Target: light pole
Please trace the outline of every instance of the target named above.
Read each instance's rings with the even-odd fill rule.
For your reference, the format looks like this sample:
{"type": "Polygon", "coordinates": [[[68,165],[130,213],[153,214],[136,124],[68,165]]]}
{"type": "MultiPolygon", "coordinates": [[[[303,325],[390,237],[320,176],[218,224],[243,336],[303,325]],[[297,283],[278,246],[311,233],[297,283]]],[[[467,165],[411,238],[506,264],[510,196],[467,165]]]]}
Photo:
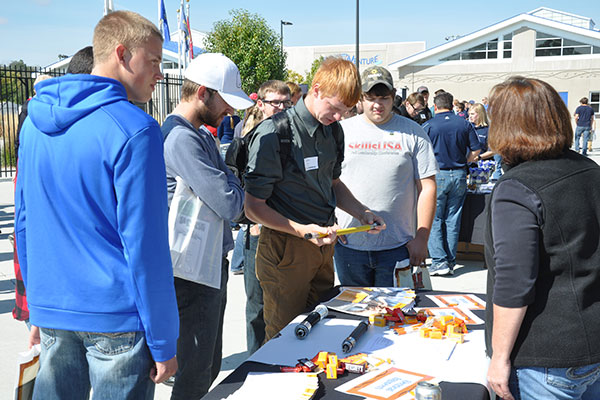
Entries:
{"type": "Polygon", "coordinates": [[[280,22],[281,36],[280,34],[281,48],[281,59],[283,63],[283,26],[286,25],[293,25],[293,23],[288,21],[281,20],[280,22]]]}
{"type": "Polygon", "coordinates": [[[356,51],[355,61],[357,70],[360,74],[359,69],[360,62],[359,55],[359,0],[356,0],[356,46],[355,53],[356,51]]]}

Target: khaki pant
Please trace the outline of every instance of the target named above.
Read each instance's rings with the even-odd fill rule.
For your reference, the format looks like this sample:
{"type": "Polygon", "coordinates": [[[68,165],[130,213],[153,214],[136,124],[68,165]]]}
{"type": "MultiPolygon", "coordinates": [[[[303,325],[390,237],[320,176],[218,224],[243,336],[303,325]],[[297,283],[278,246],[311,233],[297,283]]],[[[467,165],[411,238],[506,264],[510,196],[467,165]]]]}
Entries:
{"type": "Polygon", "coordinates": [[[319,247],[304,239],[263,227],[259,239],[256,258],[256,273],[263,291],[264,311],[264,319],[266,326],[266,341],[273,337],[293,319],[307,308],[316,305],[321,295],[333,287],[334,277],[333,259],[334,245],[327,245],[319,247]]]}

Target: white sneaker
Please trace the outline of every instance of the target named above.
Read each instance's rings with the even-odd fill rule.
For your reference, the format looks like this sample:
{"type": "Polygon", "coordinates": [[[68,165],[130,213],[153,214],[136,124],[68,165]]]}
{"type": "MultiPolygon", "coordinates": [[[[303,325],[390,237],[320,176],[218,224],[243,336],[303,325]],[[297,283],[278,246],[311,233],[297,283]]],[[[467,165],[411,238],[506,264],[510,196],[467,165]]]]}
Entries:
{"type": "Polygon", "coordinates": [[[437,265],[432,265],[429,267],[429,271],[431,276],[442,276],[446,275],[450,273],[450,269],[447,263],[445,261],[444,263],[437,265]]]}

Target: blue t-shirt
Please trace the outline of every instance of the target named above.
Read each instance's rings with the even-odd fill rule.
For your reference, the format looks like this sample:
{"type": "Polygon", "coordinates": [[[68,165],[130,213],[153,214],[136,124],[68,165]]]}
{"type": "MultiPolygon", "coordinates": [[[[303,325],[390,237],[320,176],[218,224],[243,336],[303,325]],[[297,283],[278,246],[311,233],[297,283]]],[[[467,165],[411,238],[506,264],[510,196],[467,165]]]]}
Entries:
{"type": "Polygon", "coordinates": [[[489,127],[487,126],[478,126],[480,127],[475,127],[475,129],[479,142],[481,146],[481,151],[482,153],[488,150],[488,135],[489,127]]]}
{"type": "Polygon", "coordinates": [[[225,116],[222,122],[219,126],[217,130],[217,136],[219,139],[221,144],[226,144],[231,142],[234,136],[234,131],[235,127],[240,121],[240,117],[236,115],[231,116],[225,116]]]}
{"type": "Polygon", "coordinates": [[[456,115],[463,118],[468,120],[468,112],[464,111],[459,111],[461,112],[456,113],[456,115]]]}
{"type": "Polygon", "coordinates": [[[469,150],[473,151],[482,149],[472,124],[463,118],[457,116],[450,111],[436,113],[435,117],[424,124],[423,128],[430,138],[432,142],[436,158],[440,169],[453,169],[465,167],[467,163],[467,154],[469,150]]]}
{"type": "Polygon", "coordinates": [[[585,105],[581,105],[576,109],[575,114],[577,114],[578,115],[577,126],[584,127],[591,127],[592,123],[592,117],[594,113],[593,109],[591,106],[585,105]]]}

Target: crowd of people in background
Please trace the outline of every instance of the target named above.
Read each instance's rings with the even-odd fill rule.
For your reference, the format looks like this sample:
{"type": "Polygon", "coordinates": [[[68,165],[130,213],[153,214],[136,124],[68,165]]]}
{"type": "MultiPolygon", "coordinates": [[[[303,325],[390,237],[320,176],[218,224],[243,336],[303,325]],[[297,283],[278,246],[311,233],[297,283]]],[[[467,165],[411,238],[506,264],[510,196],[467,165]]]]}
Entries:
{"type": "MultiPolygon", "coordinates": [[[[423,85],[404,99],[397,94],[390,71],[377,65],[359,73],[351,62],[333,57],[324,60],[306,91],[293,82],[268,80],[249,96],[241,90],[239,68],[226,55],[205,53],[196,57],[185,70],[180,102],[161,125],[130,102],[148,102],[161,75],[162,35],[153,24],[134,12],[118,11],[105,16],[94,29],[94,45],[77,54],[67,76],[39,81],[20,127],[15,203],[17,298],[15,317],[31,324],[30,345],[42,343],[41,364],[35,386],[34,399],[87,398],[91,389],[98,398],[153,398],[154,383],[169,382],[173,387],[171,399],[199,399],[206,394],[221,368],[223,325],[229,273],[243,274],[246,293],[246,337],[249,354],[255,351],[301,313],[313,307],[334,285],[335,273],[343,286],[393,286],[395,268],[428,267],[430,275],[453,275],[469,166],[488,159],[496,162],[486,236],[486,260],[489,267],[487,347],[491,363],[488,377],[494,391],[504,398],[548,398],[548,393],[573,398],[585,393],[598,397],[600,356],[596,338],[600,334],[598,286],[600,282],[600,208],[591,201],[599,195],[600,167],[585,157],[596,124],[586,97],[574,113],[577,127],[573,136],[567,109],[555,90],[542,81],[516,76],[495,87],[488,101],[460,101],[442,89],[435,90],[431,106],[429,89],[423,85]],[[203,273],[194,279],[173,272],[169,235],[173,198],[186,190],[208,210],[219,233],[214,263],[194,266],[203,273]],[[538,378],[543,368],[552,368],[553,377],[566,383],[560,389],[538,378]],[[338,237],[337,229],[370,225],[369,231],[338,237]],[[583,384],[572,374],[575,367],[588,378],[583,384]]],[[[203,224],[191,226],[195,236],[207,231],[203,224]]]]}

